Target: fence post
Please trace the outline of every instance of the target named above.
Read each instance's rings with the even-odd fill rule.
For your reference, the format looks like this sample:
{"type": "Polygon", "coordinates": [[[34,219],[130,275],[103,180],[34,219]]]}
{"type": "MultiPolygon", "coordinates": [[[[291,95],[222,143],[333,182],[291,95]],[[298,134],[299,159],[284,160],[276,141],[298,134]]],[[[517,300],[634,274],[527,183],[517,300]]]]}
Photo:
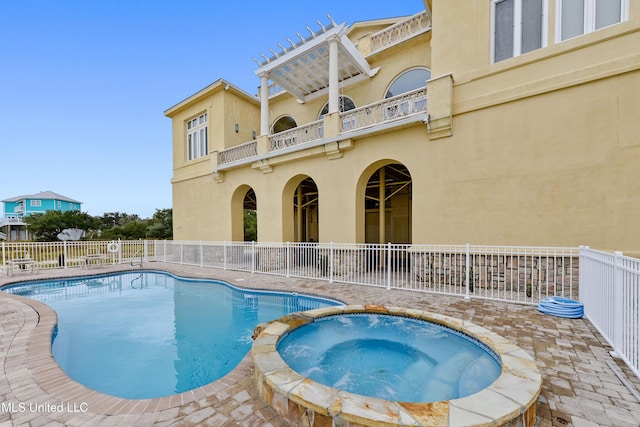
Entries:
{"type": "Polygon", "coordinates": [[[289,261],[290,257],[290,245],[288,240],[286,243],[285,251],[286,261],[286,277],[289,278],[290,276],[290,265],[289,261]]]}
{"type": "Polygon", "coordinates": [[[334,243],[332,242],[330,243],[329,262],[329,282],[333,284],[333,279],[334,261],[333,263],[334,257],[334,243]]]}
{"type": "Polygon", "coordinates": [[[63,242],[63,256],[62,260],[63,268],[65,269],[67,268],[67,264],[66,260],[68,259],[67,248],[67,242],[65,239],[63,242]]]}
{"type": "Polygon", "coordinates": [[[183,263],[183,248],[184,242],[182,239],[180,242],[180,265],[184,264],[183,263]]]}
{"type": "Polygon", "coordinates": [[[255,273],[256,257],[256,242],[254,241],[252,241],[251,246],[252,250],[251,251],[251,272],[252,274],[255,273]]]}
{"type": "Polygon", "coordinates": [[[226,241],[223,241],[223,270],[226,270],[227,268],[227,246],[226,241]]]}
{"type": "Polygon", "coordinates": [[[614,253],[613,289],[614,314],[613,335],[613,350],[612,355],[617,356],[625,353],[623,348],[624,316],[623,273],[621,266],[623,253],[618,251],[614,253]]]}
{"type": "Polygon", "coordinates": [[[163,248],[163,262],[166,263],[167,251],[167,241],[168,240],[164,239],[163,248]]]}
{"type": "Polygon", "coordinates": [[[200,268],[204,267],[203,266],[203,255],[204,257],[203,248],[203,242],[201,239],[200,244],[200,268]]]}
{"type": "Polygon", "coordinates": [[[5,243],[3,240],[2,245],[2,259],[3,271],[6,275],[7,271],[5,270],[6,262],[6,250],[5,243]]]}
{"type": "Polygon", "coordinates": [[[470,244],[466,242],[465,249],[465,254],[466,252],[465,261],[465,285],[466,289],[465,294],[465,298],[466,300],[470,300],[470,270],[471,266],[470,259],[470,244]]]}
{"type": "Polygon", "coordinates": [[[578,285],[578,300],[584,303],[585,314],[589,308],[585,303],[585,299],[588,294],[587,293],[584,285],[586,285],[586,274],[584,270],[586,269],[586,252],[589,248],[589,246],[579,246],[579,253],[578,266],[579,270],[578,285]]]}
{"type": "Polygon", "coordinates": [[[392,259],[391,246],[391,242],[388,242],[386,246],[387,246],[387,287],[386,285],[387,290],[391,290],[391,277],[392,259]]]}
{"type": "MultiPolygon", "coordinates": [[[[148,261],[148,241],[145,239],[143,242],[143,257],[145,261],[148,261]]],[[[141,261],[142,263],[142,260],[141,261]]]]}

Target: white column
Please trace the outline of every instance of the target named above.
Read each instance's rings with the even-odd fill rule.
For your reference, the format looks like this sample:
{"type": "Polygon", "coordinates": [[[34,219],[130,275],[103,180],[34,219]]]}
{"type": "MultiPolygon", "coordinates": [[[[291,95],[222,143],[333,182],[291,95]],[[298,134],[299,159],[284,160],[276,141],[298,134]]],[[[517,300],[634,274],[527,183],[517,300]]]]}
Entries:
{"type": "Polygon", "coordinates": [[[261,106],[260,133],[260,135],[268,135],[269,131],[269,104],[268,99],[269,95],[268,80],[268,74],[262,74],[261,77],[260,98],[261,106]]]}
{"type": "Polygon", "coordinates": [[[328,113],[330,114],[339,111],[339,79],[338,48],[338,40],[336,36],[329,39],[329,104],[328,113]]]}

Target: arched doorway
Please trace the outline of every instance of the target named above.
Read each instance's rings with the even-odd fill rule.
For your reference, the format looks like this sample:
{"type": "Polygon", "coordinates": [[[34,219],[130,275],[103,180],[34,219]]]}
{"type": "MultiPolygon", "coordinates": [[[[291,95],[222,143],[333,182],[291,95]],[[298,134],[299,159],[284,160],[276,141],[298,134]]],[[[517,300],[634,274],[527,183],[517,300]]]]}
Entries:
{"type": "Polygon", "coordinates": [[[282,195],[283,229],[283,241],[302,242],[319,242],[319,196],[318,189],[314,180],[307,175],[296,175],[289,180],[284,187],[282,195]]]}
{"type": "Polygon", "coordinates": [[[231,207],[232,231],[232,241],[257,241],[258,237],[257,220],[257,199],[253,188],[247,185],[242,185],[236,189],[232,197],[231,207]]]}
{"type": "Polygon", "coordinates": [[[293,196],[293,201],[295,228],[294,233],[295,241],[302,242],[318,242],[319,238],[319,219],[318,212],[319,198],[317,186],[312,178],[305,178],[297,187],[293,196]]]}
{"type": "Polygon", "coordinates": [[[257,202],[255,193],[253,189],[249,189],[245,196],[243,204],[243,219],[244,241],[258,241],[257,216],[257,202]]]}
{"type": "Polygon", "coordinates": [[[411,229],[412,219],[412,187],[411,174],[404,165],[397,163],[389,163],[378,168],[372,173],[367,182],[364,194],[365,234],[365,243],[403,243],[408,244],[412,243],[411,229]]]}

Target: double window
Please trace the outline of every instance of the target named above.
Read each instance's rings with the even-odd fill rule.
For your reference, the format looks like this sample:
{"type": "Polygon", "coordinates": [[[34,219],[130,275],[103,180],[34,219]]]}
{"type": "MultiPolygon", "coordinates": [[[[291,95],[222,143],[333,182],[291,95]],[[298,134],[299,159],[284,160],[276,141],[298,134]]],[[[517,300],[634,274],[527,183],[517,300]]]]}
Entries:
{"type": "Polygon", "coordinates": [[[606,27],[626,20],[628,11],[628,0],[557,0],[558,20],[557,40],[562,41],[606,27]]]}
{"type": "Polygon", "coordinates": [[[203,113],[187,122],[187,159],[192,160],[208,155],[208,143],[207,120],[207,113],[203,113]]]}
{"type": "Polygon", "coordinates": [[[546,44],[545,37],[545,24],[546,0],[492,0],[492,46],[493,62],[498,62],[542,47],[546,44]]]}

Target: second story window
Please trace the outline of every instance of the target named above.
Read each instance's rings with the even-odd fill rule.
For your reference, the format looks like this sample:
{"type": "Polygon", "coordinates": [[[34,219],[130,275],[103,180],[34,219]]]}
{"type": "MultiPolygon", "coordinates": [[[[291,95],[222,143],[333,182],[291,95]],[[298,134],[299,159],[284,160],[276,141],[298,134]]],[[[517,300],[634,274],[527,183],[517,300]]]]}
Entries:
{"type": "Polygon", "coordinates": [[[41,200],[30,200],[30,206],[35,207],[41,207],[42,205],[41,200]]]}
{"type": "Polygon", "coordinates": [[[526,53],[544,46],[545,4],[544,0],[492,0],[492,46],[493,62],[497,62],[526,53]]]}
{"type": "Polygon", "coordinates": [[[628,8],[628,0],[557,0],[558,20],[558,41],[562,41],[606,27],[623,21],[626,19],[628,8]]]}
{"type": "Polygon", "coordinates": [[[192,160],[208,155],[208,142],[207,119],[207,113],[203,113],[187,122],[187,160],[192,160]]]}
{"type": "Polygon", "coordinates": [[[403,73],[394,80],[389,87],[385,95],[385,99],[406,93],[417,89],[426,87],[427,82],[431,77],[431,71],[425,68],[414,68],[403,73]]]}
{"type": "MultiPolygon", "coordinates": [[[[343,112],[351,110],[355,108],[355,104],[351,98],[343,96],[339,96],[339,112],[343,112]]],[[[328,102],[323,106],[317,120],[321,120],[328,112],[329,106],[328,102]]]]}

